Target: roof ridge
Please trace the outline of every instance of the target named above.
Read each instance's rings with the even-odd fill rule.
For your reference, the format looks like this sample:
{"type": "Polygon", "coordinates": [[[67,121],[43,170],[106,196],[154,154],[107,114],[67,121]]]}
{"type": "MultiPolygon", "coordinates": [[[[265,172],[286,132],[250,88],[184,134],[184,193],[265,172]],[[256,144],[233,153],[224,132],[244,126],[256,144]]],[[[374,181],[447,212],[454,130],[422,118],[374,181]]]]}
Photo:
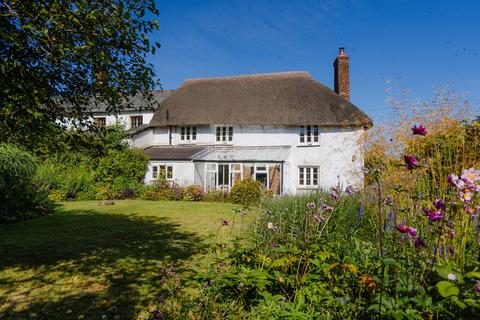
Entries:
{"type": "Polygon", "coordinates": [[[192,78],[184,80],[184,84],[193,82],[209,80],[227,80],[231,79],[252,78],[263,78],[278,77],[290,75],[291,76],[299,76],[297,75],[306,76],[312,78],[310,73],[307,71],[285,71],[281,72],[262,73],[256,74],[246,74],[240,75],[224,76],[206,77],[196,78],[192,78]]]}

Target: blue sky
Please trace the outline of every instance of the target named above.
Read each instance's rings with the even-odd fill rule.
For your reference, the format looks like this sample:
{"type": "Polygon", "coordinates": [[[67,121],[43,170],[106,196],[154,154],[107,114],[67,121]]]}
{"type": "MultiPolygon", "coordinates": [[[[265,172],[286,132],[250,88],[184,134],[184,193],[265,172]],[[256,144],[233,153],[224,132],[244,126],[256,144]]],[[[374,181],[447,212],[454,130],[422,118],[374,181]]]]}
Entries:
{"type": "Polygon", "coordinates": [[[386,99],[386,89],[401,83],[410,89],[411,98],[428,99],[432,94],[433,88],[449,85],[459,92],[469,94],[475,102],[480,96],[480,1],[455,1],[451,0],[423,1],[392,0],[374,1],[347,0],[343,1],[295,1],[279,0],[251,1],[180,0],[176,1],[158,1],[160,29],[150,37],[163,45],[151,59],[164,89],[177,89],[184,80],[189,78],[304,70],[310,72],[314,78],[333,88],[333,61],[338,52],[338,46],[346,46],[346,52],[350,57],[351,101],[376,120],[384,119],[388,114],[386,99]]]}

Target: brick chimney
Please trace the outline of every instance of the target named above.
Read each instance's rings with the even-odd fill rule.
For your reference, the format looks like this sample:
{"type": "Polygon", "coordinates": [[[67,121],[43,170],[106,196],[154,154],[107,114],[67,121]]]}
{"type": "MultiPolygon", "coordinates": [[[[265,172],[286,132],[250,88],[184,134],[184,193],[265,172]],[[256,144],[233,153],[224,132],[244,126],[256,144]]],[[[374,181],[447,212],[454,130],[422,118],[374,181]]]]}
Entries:
{"type": "Polygon", "coordinates": [[[350,92],[349,69],[349,58],[344,51],[344,47],[339,47],[339,53],[334,62],[334,90],[341,96],[346,100],[350,100],[350,92]]]}

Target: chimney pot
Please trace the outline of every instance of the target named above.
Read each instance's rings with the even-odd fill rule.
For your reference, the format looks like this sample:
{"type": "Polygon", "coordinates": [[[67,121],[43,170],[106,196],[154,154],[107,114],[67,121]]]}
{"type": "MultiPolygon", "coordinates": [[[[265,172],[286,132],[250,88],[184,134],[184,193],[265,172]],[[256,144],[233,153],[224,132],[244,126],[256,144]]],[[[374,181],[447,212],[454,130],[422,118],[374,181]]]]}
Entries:
{"type": "Polygon", "coordinates": [[[344,47],[339,47],[339,53],[337,57],[334,62],[334,88],[335,92],[347,100],[350,100],[350,92],[349,69],[349,57],[345,54],[344,47]]]}

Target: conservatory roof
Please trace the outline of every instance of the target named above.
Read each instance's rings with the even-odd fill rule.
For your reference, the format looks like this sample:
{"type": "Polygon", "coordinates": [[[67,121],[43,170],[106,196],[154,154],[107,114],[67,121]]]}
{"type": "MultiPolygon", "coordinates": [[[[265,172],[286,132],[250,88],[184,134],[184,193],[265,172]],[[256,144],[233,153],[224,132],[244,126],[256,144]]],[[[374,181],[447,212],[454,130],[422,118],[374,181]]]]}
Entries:
{"type": "Polygon", "coordinates": [[[221,161],[222,162],[282,162],[286,160],[291,146],[270,146],[266,147],[262,146],[246,146],[236,147],[212,146],[212,147],[199,153],[192,158],[193,161],[199,161],[206,162],[210,161],[215,162],[221,161]]]}

